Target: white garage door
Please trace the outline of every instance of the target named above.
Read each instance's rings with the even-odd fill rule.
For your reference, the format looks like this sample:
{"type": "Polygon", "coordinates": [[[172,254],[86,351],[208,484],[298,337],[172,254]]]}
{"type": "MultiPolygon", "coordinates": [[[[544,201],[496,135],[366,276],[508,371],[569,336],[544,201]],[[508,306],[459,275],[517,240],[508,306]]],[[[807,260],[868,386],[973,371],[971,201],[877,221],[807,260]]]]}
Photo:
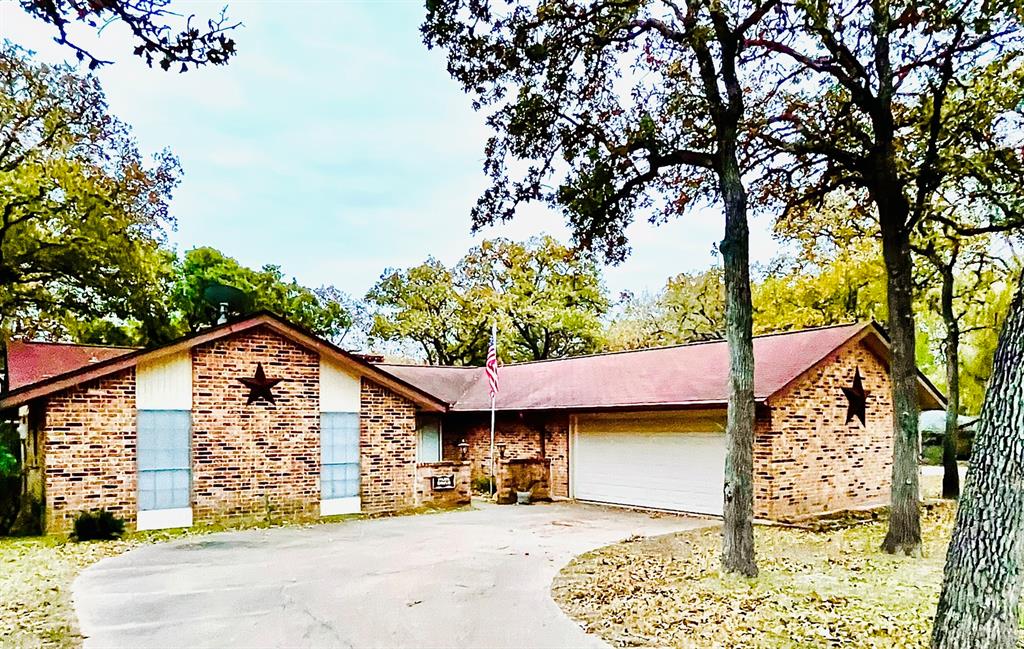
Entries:
{"type": "Polygon", "coordinates": [[[571,468],[574,497],[581,500],[708,514],[721,515],[725,449],[724,418],[715,412],[685,413],[577,416],[571,452],[571,468]]]}

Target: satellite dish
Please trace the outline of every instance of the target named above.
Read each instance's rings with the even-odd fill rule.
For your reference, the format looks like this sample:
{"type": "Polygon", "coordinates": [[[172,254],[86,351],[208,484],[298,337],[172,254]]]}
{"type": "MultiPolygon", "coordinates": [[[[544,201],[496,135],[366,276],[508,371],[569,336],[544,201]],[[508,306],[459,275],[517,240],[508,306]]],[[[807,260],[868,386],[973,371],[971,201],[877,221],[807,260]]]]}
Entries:
{"type": "Polygon", "coordinates": [[[211,281],[203,290],[203,299],[218,312],[217,324],[222,324],[226,322],[229,314],[242,314],[247,310],[249,301],[247,294],[236,287],[211,281]]]}

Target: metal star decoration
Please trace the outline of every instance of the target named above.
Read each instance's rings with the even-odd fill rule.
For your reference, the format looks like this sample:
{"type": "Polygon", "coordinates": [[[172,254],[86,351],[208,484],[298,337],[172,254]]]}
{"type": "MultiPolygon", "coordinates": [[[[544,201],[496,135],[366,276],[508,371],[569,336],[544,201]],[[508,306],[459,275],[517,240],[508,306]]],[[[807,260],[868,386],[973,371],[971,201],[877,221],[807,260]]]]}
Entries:
{"type": "Polygon", "coordinates": [[[254,377],[250,378],[239,378],[238,380],[250,389],[247,402],[247,406],[261,399],[265,399],[272,404],[275,403],[275,398],[272,392],[272,388],[283,380],[282,378],[270,378],[266,377],[262,364],[258,362],[254,377]]]}
{"type": "Polygon", "coordinates": [[[846,418],[846,423],[848,423],[856,416],[860,421],[862,425],[865,425],[866,415],[866,393],[863,388],[861,375],[857,367],[851,387],[841,387],[848,401],[848,406],[846,418]]]}

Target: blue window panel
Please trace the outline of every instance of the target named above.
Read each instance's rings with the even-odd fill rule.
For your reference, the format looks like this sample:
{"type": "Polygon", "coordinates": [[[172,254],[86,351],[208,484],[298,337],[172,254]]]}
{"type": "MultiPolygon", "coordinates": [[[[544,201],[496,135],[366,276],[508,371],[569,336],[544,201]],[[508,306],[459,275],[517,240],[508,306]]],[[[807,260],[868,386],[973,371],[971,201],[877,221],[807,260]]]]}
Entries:
{"type": "Polygon", "coordinates": [[[149,510],[184,508],[190,506],[189,493],[190,472],[186,470],[150,470],[139,472],[139,509],[144,511],[149,510]]]}
{"type": "Polygon", "coordinates": [[[431,463],[441,461],[441,434],[440,419],[435,416],[419,416],[417,420],[418,450],[418,462],[423,463],[431,463]]]}
{"type": "Polygon", "coordinates": [[[359,418],[357,413],[330,412],[321,414],[321,492],[323,500],[359,496],[359,418]]]}
{"type": "Polygon", "coordinates": [[[190,506],[190,480],[191,476],[190,443],[191,413],[187,411],[168,411],[142,410],[138,412],[137,431],[137,448],[139,499],[139,510],[152,510],[182,508],[190,506]]]}
{"type": "Polygon", "coordinates": [[[190,411],[151,411],[143,410],[138,412],[138,462],[140,470],[190,469],[189,439],[190,435],[190,411]]]}

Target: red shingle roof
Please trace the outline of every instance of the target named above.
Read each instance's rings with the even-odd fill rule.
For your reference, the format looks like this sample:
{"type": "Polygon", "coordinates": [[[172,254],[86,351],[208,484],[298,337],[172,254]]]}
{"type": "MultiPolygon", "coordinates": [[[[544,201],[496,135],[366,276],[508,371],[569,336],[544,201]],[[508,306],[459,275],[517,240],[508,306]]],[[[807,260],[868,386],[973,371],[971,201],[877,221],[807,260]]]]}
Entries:
{"type": "Polygon", "coordinates": [[[307,331],[270,312],[261,311],[237,320],[212,327],[151,349],[133,349],[28,343],[29,348],[17,349],[22,343],[15,342],[13,357],[8,358],[12,380],[9,391],[0,395],[0,410],[6,410],[134,366],[141,361],[150,361],[200,345],[261,327],[269,329],[314,353],[318,353],[391,390],[428,411],[446,411],[446,402],[307,331]]]}
{"type": "MultiPolygon", "coordinates": [[[[709,342],[508,365],[501,369],[497,408],[504,410],[575,409],[686,406],[723,406],[728,400],[728,351],[725,341],[709,342]]],[[[754,337],[755,399],[763,402],[845,343],[863,332],[875,337],[876,350],[887,356],[887,345],[873,324],[863,323],[754,337]]],[[[480,411],[490,409],[490,397],[482,368],[385,365],[382,369],[450,402],[452,411],[480,411]]],[[[933,394],[927,401],[936,400],[933,394]]]]}
{"type": "Polygon", "coordinates": [[[11,390],[90,365],[133,352],[135,348],[83,345],[12,340],[8,343],[7,350],[8,384],[11,390]]]}

